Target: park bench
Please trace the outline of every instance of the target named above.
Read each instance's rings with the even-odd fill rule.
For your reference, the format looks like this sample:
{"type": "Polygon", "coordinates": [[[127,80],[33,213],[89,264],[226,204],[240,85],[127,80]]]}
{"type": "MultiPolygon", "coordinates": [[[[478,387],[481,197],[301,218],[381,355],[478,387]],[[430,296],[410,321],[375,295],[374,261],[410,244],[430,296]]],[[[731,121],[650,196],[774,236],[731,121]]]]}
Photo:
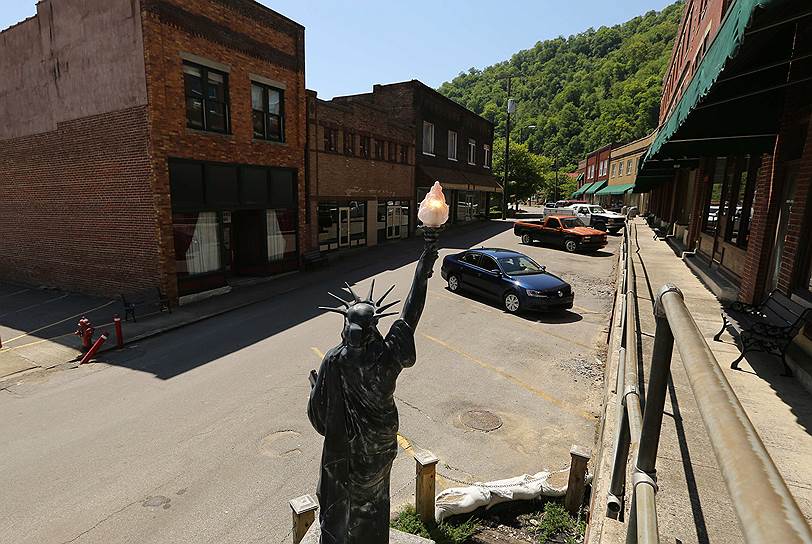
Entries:
{"type": "Polygon", "coordinates": [[[812,310],[793,300],[777,290],[773,290],[763,302],[757,305],[752,305],[736,301],[722,309],[723,326],[713,338],[717,342],[728,325],[737,332],[741,354],[731,365],[731,369],[738,369],[738,364],[748,351],[760,351],[780,355],[783,364],[785,376],[791,376],[792,372],[786,362],[786,349],[808,318],[812,310]]]}
{"type": "Polygon", "coordinates": [[[132,322],[136,322],[136,309],[147,307],[156,307],[161,313],[165,310],[171,313],[171,306],[168,296],[163,293],[159,287],[128,295],[120,294],[124,309],[125,317],[125,322],[132,318],[132,322]]]}
{"type": "Polygon", "coordinates": [[[319,249],[315,249],[305,252],[302,257],[306,269],[314,268],[319,266],[326,265],[328,262],[327,256],[321,253],[319,249]]]}

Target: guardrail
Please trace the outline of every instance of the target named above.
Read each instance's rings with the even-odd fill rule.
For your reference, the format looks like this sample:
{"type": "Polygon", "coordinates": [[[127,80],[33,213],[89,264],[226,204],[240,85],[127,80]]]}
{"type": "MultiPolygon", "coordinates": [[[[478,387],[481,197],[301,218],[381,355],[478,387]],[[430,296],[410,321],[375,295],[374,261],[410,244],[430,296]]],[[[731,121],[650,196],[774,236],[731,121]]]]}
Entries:
{"type": "Polygon", "coordinates": [[[654,311],[656,326],[645,406],[642,414],[637,367],[638,359],[637,302],[629,223],[624,231],[624,240],[621,250],[624,298],[624,307],[621,312],[623,337],[618,367],[616,390],[623,397],[618,406],[612,477],[607,503],[609,513],[618,514],[623,508],[627,475],[627,458],[633,458],[631,499],[627,527],[627,543],[659,543],[656,504],[656,460],[672,354],[675,346],[679,353],[746,542],[812,543],[812,531],[800,510],[685,304],[681,291],[675,285],[665,284],[657,294],[654,311]]]}

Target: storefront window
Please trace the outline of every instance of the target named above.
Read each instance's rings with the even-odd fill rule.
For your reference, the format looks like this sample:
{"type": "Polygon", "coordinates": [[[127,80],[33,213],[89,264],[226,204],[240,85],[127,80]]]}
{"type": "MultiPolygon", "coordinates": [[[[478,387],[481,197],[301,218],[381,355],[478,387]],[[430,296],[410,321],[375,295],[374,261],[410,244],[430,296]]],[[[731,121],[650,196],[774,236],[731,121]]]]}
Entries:
{"type": "Polygon", "coordinates": [[[706,192],[702,222],[702,231],[715,237],[719,225],[720,207],[724,184],[727,159],[723,157],[716,159],[712,183],[706,187],[706,192]]]}
{"type": "Polygon", "coordinates": [[[221,268],[220,254],[219,250],[220,244],[217,216],[216,212],[194,212],[190,213],[173,213],[173,229],[176,265],[177,272],[180,277],[198,275],[216,271],[221,268]]]}
{"type": "Polygon", "coordinates": [[[320,251],[329,251],[347,247],[366,245],[366,203],[362,201],[350,201],[348,202],[320,202],[318,208],[319,234],[320,251]]]}
{"type": "Polygon", "coordinates": [[[749,233],[749,227],[752,217],[752,203],[754,194],[758,161],[749,157],[738,158],[734,172],[729,185],[729,195],[727,199],[726,214],[725,240],[746,249],[749,233]]]}
{"type": "Polygon", "coordinates": [[[297,252],[296,243],[296,215],[295,210],[289,209],[270,209],[266,211],[267,233],[267,249],[269,262],[276,263],[284,261],[295,260],[297,252]]]}

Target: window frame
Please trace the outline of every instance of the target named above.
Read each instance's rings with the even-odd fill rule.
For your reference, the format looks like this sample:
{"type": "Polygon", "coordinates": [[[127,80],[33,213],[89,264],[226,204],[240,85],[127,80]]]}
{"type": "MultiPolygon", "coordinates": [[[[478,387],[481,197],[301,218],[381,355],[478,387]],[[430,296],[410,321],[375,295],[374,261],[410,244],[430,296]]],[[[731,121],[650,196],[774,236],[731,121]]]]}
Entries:
{"type": "Polygon", "coordinates": [[[338,129],[323,126],[324,135],[323,142],[325,152],[334,153],[338,153],[338,129]]]}
{"type": "Polygon", "coordinates": [[[422,130],[422,151],[424,155],[435,156],[435,125],[432,123],[424,120],[422,130]]]}
{"type": "Polygon", "coordinates": [[[409,147],[408,145],[400,144],[399,155],[399,162],[402,164],[408,164],[408,155],[409,147]]]}
{"type": "Polygon", "coordinates": [[[387,141],[387,160],[390,162],[396,162],[397,157],[397,153],[396,144],[391,141],[387,141]]]}
{"type": "Polygon", "coordinates": [[[355,133],[349,130],[345,129],[343,132],[343,151],[345,155],[350,156],[355,156],[355,133]]]}
{"type": "Polygon", "coordinates": [[[483,144],[484,159],[483,160],[483,167],[487,169],[491,168],[492,153],[491,144],[483,144]]]}
{"type": "Polygon", "coordinates": [[[468,165],[476,165],[476,140],[472,138],[468,138],[468,165]]]}
{"type": "Polygon", "coordinates": [[[385,160],[386,156],[385,149],[385,143],[383,140],[375,138],[373,144],[373,159],[376,160],[381,161],[385,160]]]}
{"type": "MultiPolygon", "coordinates": [[[[230,111],[229,78],[229,73],[220,70],[214,69],[199,63],[183,60],[182,65],[182,72],[183,78],[186,127],[190,129],[221,134],[231,134],[230,111]],[[222,103],[224,110],[224,126],[223,130],[210,128],[207,113],[207,104],[212,100],[208,98],[207,90],[209,83],[209,73],[217,74],[223,78],[223,99],[222,103]],[[190,122],[188,103],[190,99],[199,99],[190,95],[186,81],[186,76],[197,77],[189,74],[183,70],[186,66],[199,70],[200,74],[199,78],[201,83],[201,97],[202,127],[192,126],[190,122]]],[[[213,102],[221,103],[218,100],[213,102]]]]}
{"type": "Polygon", "coordinates": [[[447,140],[448,144],[447,156],[448,160],[458,162],[458,133],[453,130],[448,130],[447,140]],[[452,134],[453,136],[453,146],[452,143],[452,134]],[[452,154],[452,149],[453,151],[453,157],[452,154]]]}
{"type": "Polygon", "coordinates": [[[359,154],[362,158],[369,159],[370,157],[370,149],[372,141],[371,136],[362,134],[359,138],[359,154]]]}
{"type": "Polygon", "coordinates": [[[259,140],[272,141],[281,143],[285,143],[285,112],[284,103],[285,93],[283,89],[251,80],[251,87],[252,130],[253,138],[259,140]],[[279,98],[279,114],[274,114],[268,111],[269,107],[269,100],[270,92],[274,92],[278,94],[279,98]],[[258,112],[262,112],[264,132],[263,136],[258,136],[254,128],[253,123],[254,115],[258,112]],[[254,109],[253,100],[253,86],[262,90],[262,102],[263,110],[258,110],[254,109]],[[276,117],[279,125],[279,130],[278,137],[270,136],[268,130],[269,124],[269,117],[276,117]]]}

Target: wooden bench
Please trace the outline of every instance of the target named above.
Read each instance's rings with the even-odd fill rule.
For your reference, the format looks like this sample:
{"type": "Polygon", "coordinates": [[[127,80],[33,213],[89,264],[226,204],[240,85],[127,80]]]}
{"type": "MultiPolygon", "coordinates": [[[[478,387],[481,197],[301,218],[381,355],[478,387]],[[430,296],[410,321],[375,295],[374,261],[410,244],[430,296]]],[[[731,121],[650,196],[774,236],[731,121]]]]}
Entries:
{"type": "Polygon", "coordinates": [[[153,306],[157,308],[162,312],[166,309],[170,314],[172,311],[168,296],[163,293],[159,287],[154,288],[130,295],[120,294],[124,309],[125,317],[125,322],[132,318],[133,323],[137,321],[136,316],[136,309],[142,307],[149,306],[153,306]]]}
{"type": "Polygon", "coordinates": [[[303,263],[306,269],[313,268],[320,266],[326,265],[328,262],[327,256],[321,253],[319,249],[308,251],[302,255],[303,263]]]}
{"type": "Polygon", "coordinates": [[[783,364],[785,376],[791,376],[792,372],[786,362],[786,349],[809,317],[812,310],[793,300],[775,289],[760,305],[752,305],[740,302],[734,302],[722,309],[723,326],[713,338],[717,342],[728,325],[737,332],[741,354],[731,365],[731,369],[738,369],[738,364],[748,351],[760,351],[780,355],[783,364]]]}

